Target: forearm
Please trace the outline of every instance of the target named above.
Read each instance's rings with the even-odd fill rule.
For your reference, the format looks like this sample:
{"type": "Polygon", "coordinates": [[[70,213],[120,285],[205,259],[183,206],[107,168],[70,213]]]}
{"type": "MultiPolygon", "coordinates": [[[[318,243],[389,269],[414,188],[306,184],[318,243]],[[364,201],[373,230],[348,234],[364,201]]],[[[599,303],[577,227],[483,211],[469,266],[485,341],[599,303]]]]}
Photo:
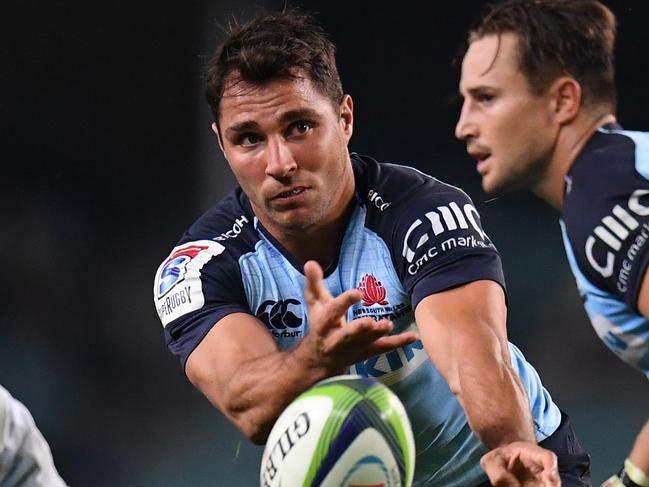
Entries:
{"type": "Polygon", "coordinates": [[[649,475],[649,420],[639,434],[629,455],[629,457],[635,466],[642,470],[645,474],[649,475]]]}
{"type": "Polygon", "coordinates": [[[492,281],[477,281],[444,292],[431,295],[420,302],[415,311],[418,326],[428,354],[449,385],[463,407],[472,430],[488,448],[493,448],[515,441],[536,442],[527,394],[511,364],[506,332],[506,308],[503,289],[492,281]]]}
{"type": "Polygon", "coordinates": [[[220,387],[208,380],[195,384],[208,398],[216,406],[252,441],[259,444],[264,442],[276,419],[292,400],[316,382],[336,373],[324,364],[316,362],[299,345],[288,351],[277,351],[242,363],[220,387]]]}
{"type": "Polygon", "coordinates": [[[469,424],[474,432],[488,448],[494,448],[515,441],[535,442],[535,437],[529,402],[526,392],[518,376],[509,363],[509,354],[497,353],[489,353],[489,347],[484,347],[464,356],[469,357],[458,362],[458,385],[457,396],[465,411],[469,424]]]}

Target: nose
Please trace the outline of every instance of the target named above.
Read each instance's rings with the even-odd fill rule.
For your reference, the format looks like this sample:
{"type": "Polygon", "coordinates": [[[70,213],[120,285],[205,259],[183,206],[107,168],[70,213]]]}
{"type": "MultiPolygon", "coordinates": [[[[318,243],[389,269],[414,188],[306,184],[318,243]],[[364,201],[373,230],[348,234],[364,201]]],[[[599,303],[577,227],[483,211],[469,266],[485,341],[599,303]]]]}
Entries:
{"type": "Polygon", "coordinates": [[[455,137],[465,141],[472,137],[477,137],[477,126],[471,115],[471,112],[469,103],[466,99],[463,103],[459,118],[455,128],[455,137]]]}
{"type": "Polygon", "coordinates": [[[291,150],[283,140],[279,137],[272,137],[268,139],[265,151],[266,169],[266,174],[277,179],[285,178],[297,169],[297,164],[291,150]]]}

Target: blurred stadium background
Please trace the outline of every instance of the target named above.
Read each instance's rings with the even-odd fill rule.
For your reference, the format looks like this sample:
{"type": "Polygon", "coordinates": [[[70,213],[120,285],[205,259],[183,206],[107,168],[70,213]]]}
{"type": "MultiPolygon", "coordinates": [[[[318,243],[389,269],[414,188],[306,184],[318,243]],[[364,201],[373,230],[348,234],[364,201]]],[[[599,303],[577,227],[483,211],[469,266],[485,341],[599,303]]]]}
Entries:
{"type": "MultiPolygon", "coordinates": [[[[285,3],[259,0],[70,2],[0,1],[0,135],[2,142],[0,189],[0,382],[29,407],[52,448],[60,472],[71,486],[255,486],[261,449],[248,444],[186,380],[175,358],[167,351],[151,299],[153,272],[191,221],[230,189],[233,182],[209,129],[209,112],[202,95],[201,68],[229,20],[247,18],[260,9],[277,10],[285,3]]],[[[474,167],[452,134],[459,108],[454,99],[458,74],[449,66],[467,27],[484,5],[483,1],[430,2],[424,9],[419,2],[293,0],[287,3],[315,12],[338,46],[339,64],[345,90],[353,95],[357,122],[351,148],[385,161],[406,162],[464,189],[474,198],[486,228],[503,255],[510,300],[509,336],[536,366],[556,401],[571,415],[584,445],[593,455],[594,480],[601,481],[621,464],[636,431],[648,415],[649,391],[645,378],[617,361],[598,340],[586,319],[564,256],[555,212],[527,194],[510,195],[487,203],[474,167]]],[[[620,120],[629,129],[649,129],[649,69],[643,60],[649,46],[646,1],[607,1],[619,17],[617,72],[620,120]]]]}

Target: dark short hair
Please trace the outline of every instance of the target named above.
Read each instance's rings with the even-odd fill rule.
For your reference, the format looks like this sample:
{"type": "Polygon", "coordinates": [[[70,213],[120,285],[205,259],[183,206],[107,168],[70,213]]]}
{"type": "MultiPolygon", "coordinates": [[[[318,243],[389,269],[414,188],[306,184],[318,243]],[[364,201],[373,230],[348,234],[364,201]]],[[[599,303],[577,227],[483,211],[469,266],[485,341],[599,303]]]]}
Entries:
{"type": "Polygon", "coordinates": [[[273,80],[285,78],[294,78],[296,68],[304,71],[317,88],[337,106],[343,98],[343,91],[335,60],[335,46],[326,36],[321,28],[310,15],[296,10],[289,10],[280,13],[268,14],[256,18],[242,25],[231,28],[226,39],[219,45],[207,66],[205,84],[205,93],[214,117],[218,121],[220,104],[226,84],[231,81],[231,75],[236,75],[235,81],[243,81],[261,85],[273,80]]]}
{"type": "Polygon", "coordinates": [[[490,34],[498,35],[509,32],[516,34],[519,39],[519,67],[535,93],[540,94],[558,77],[568,74],[581,84],[584,103],[608,103],[615,108],[614,57],[614,46],[616,34],[616,17],[608,8],[596,0],[509,0],[491,6],[477,26],[469,31],[469,43],[490,34]]]}

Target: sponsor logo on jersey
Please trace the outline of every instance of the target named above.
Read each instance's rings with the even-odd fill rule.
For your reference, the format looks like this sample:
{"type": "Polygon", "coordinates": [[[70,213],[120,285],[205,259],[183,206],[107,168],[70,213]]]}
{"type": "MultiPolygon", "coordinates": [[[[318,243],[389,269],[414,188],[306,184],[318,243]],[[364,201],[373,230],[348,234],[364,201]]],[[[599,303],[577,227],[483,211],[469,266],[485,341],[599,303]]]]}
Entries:
{"type": "Polygon", "coordinates": [[[625,205],[615,205],[609,214],[603,217],[600,222],[586,240],[585,247],[586,258],[592,269],[597,272],[605,278],[613,276],[616,260],[619,252],[628,239],[633,231],[639,230],[630,245],[626,253],[622,255],[623,259],[617,279],[616,286],[619,292],[626,292],[628,287],[628,281],[633,264],[639,252],[649,240],[649,222],[641,223],[637,217],[649,217],[649,206],[644,205],[644,198],[649,194],[649,190],[639,189],[632,193],[625,205]]]}
{"type": "Polygon", "coordinates": [[[236,219],[231,229],[227,231],[222,233],[218,236],[213,239],[219,241],[224,241],[230,239],[236,238],[241,232],[243,227],[246,223],[250,223],[248,219],[245,215],[242,215],[236,219]]]}
{"type": "Polygon", "coordinates": [[[363,292],[362,305],[368,307],[376,304],[381,305],[386,305],[389,303],[385,300],[386,296],[386,290],[382,283],[375,278],[373,274],[365,274],[362,278],[358,288],[363,292]]]}
{"type": "Polygon", "coordinates": [[[276,301],[272,300],[267,300],[261,303],[255,314],[266,326],[276,338],[302,337],[303,331],[298,329],[302,326],[303,322],[301,308],[301,303],[298,299],[288,298],[288,299],[276,301]]]}
{"type": "Polygon", "coordinates": [[[374,190],[370,188],[367,198],[369,202],[373,203],[375,207],[384,212],[391,204],[391,202],[387,202],[374,190]]]}
{"type": "Polygon", "coordinates": [[[202,240],[185,244],[175,248],[167,259],[162,263],[157,272],[155,282],[154,295],[157,311],[164,326],[181,316],[191,311],[199,309],[204,305],[204,299],[201,280],[201,270],[206,263],[223,252],[225,248],[221,244],[208,240],[202,240]]]}
{"type": "Polygon", "coordinates": [[[402,254],[409,264],[407,268],[408,274],[415,275],[422,266],[442,253],[453,250],[458,247],[492,247],[490,240],[479,224],[479,214],[473,205],[465,203],[462,208],[455,202],[451,202],[447,205],[440,206],[434,211],[427,212],[423,221],[419,218],[412,223],[405,235],[402,254]],[[429,244],[431,235],[436,236],[459,229],[473,229],[477,235],[472,235],[464,237],[450,237],[434,245],[429,244]],[[418,250],[428,245],[425,251],[418,250]],[[417,253],[419,257],[415,259],[417,253]]]}
{"type": "Polygon", "coordinates": [[[384,384],[389,385],[396,383],[408,376],[429,359],[420,339],[413,343],[386,353],[372,357],[370,359],[357,363],[350,368],[350,373],[378,379],[384,384]]]}

